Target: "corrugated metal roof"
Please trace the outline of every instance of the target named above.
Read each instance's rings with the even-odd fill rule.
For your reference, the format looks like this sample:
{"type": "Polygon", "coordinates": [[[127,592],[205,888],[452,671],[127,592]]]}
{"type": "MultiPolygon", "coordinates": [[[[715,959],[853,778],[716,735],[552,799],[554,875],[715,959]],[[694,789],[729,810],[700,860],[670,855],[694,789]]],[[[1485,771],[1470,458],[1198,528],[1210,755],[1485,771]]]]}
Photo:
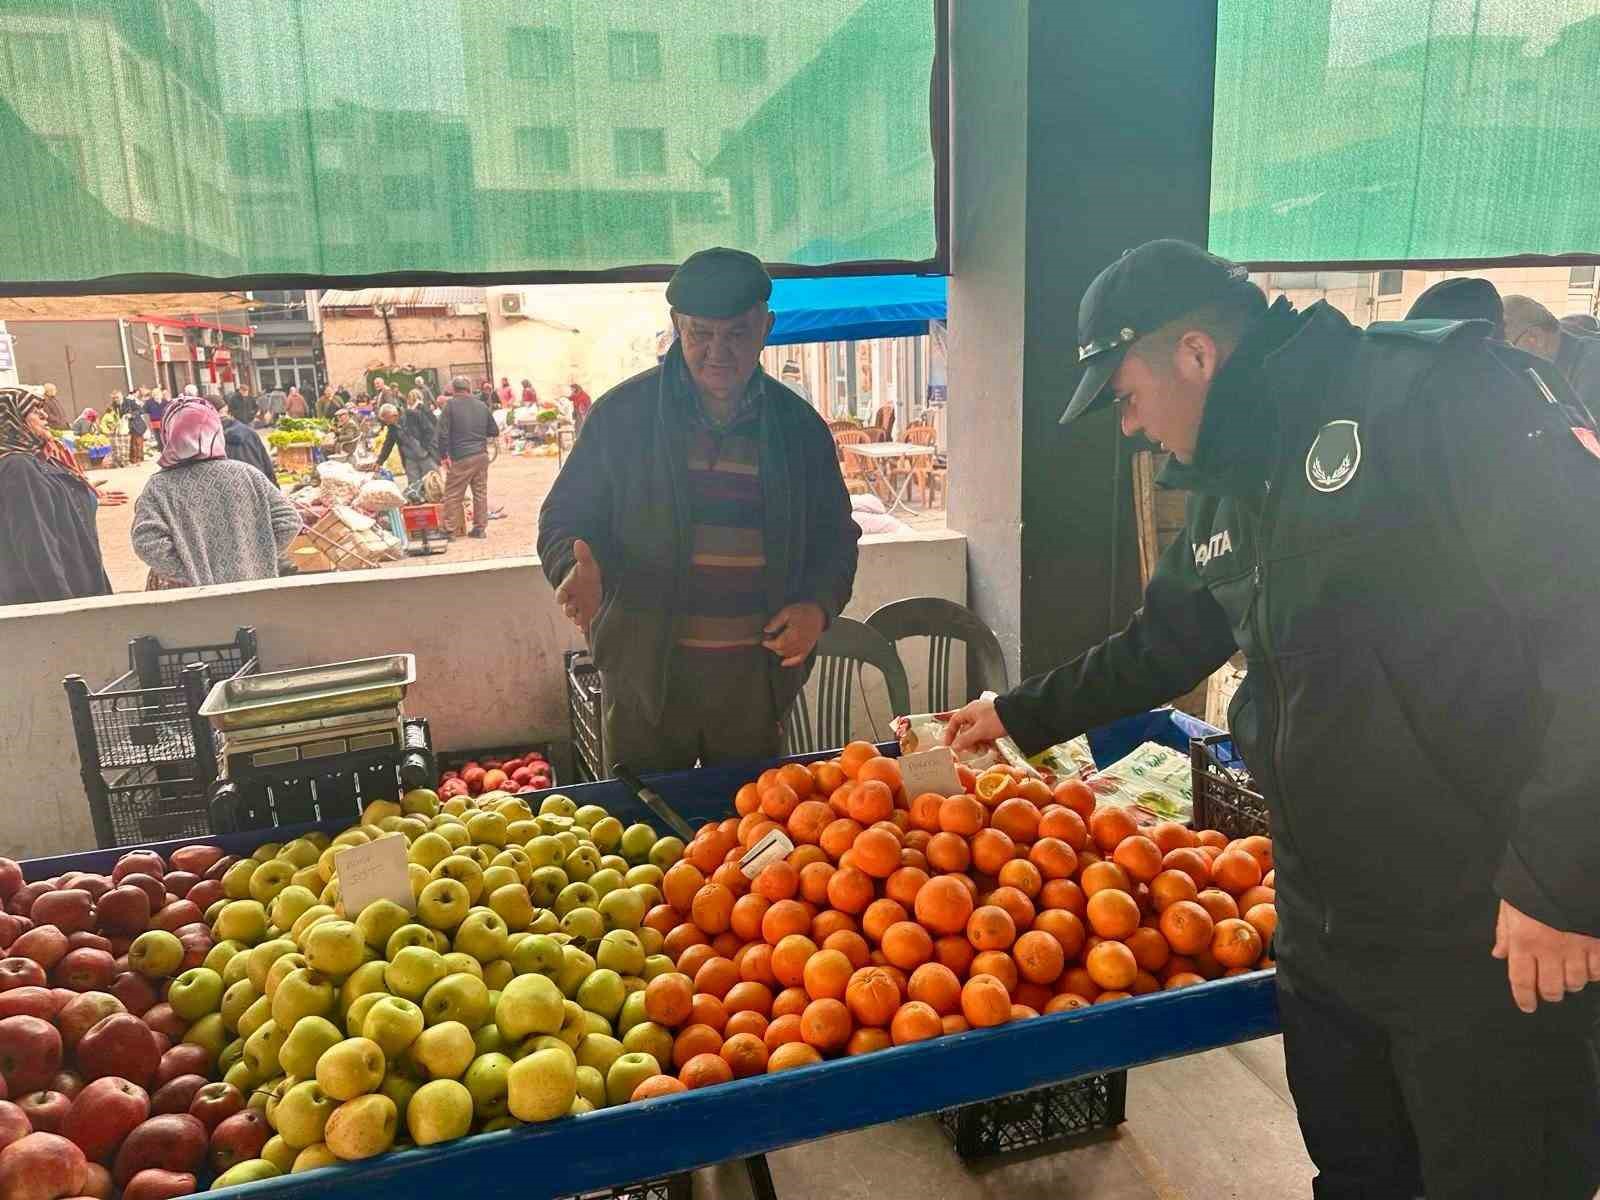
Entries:
{"type": "Polygon", "coordinates": [[[321,305],[325,308],[370,308],[376,305],[390,306],[396,309],[415,308],[435,308],[465,305],[483,305],[486,301],[486,291],[482,288],[451,286],[432,287],[402,287],[349,290],[326,290],[321,293],[321,305]]]}

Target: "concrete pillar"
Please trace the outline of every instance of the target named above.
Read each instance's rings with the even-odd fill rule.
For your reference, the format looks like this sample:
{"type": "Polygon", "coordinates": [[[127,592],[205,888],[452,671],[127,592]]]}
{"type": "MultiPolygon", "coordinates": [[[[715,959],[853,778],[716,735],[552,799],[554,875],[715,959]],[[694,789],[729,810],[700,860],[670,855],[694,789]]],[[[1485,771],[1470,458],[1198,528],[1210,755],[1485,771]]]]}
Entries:
{"type": "Polygon", "coordinates": [[[970,603],[998,634],[1015,674],[1030,674],[1061,662],[1119,627],[1139,601],[1127,454],[1108,410],[1063,427],[1056,424],[1076,382],[1077,302],[1093,276],[1125,249],[1162,235],[1206,243],[1216,19],[1214,4],[1161,0],[951,0],[953,278],[950,285],[949,395],[950,526],[968,534],[970,603]]]}

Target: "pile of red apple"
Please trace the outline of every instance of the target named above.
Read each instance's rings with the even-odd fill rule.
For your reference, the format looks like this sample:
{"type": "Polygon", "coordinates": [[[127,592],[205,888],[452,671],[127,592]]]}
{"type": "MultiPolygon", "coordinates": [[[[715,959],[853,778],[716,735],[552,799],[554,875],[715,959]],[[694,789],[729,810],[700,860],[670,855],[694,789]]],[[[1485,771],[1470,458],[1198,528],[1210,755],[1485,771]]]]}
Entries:
{"type": "Polygon", "coordinates": [[[166,1000],[172,977],[203,962],[216,941],[203,913],[223,895],[222,874],[237,860],[216,846],[188,846],[173,852],[168,861],[149,851],[124,854],[109,876],[78,872],[26,885],[16,862],[0,858],[0,1042],[0,1200],[55,1200],[83,1196],[154,1200],[197,1191],[197,1173],[257,1157],[271,1132],[264,1116],[230,1084],[211,1082],[217,1052],[212,1046],[183,1040],[190,1027],[166,1000]],[[158,938],[135,941],[149,930],[165,930],[177,939],[158,938]],[[160,943],[166,961],[156,961],[151,944],[160,943]]]}
{"type": "Polygon", "coordinates": [[[441,775],[438,795],[443,801],[458,796],[475,796],[499,790],[515,793],[544,790],[553,786],[553,774],[550,764],[541,752],[531,750],[523,755],[507,759],[487,757],[481,761],[469,760],[458,770],[448,770],[441,775]]]}

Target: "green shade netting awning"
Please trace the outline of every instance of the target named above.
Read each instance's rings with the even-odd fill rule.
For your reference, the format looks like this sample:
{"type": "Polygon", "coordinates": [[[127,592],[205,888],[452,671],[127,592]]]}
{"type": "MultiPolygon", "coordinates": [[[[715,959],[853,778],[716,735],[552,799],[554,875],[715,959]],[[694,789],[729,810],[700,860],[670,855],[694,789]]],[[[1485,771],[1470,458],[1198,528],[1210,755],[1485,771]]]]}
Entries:
{"type": "Polygon", "coordinates": [[[1600,0],[1219,0],[1210,236],[1212,250],[1239,261],[1310,263],[1499,258],[1539,254],[1600,253],[1600,206],[1591,195],[1600,159],[1600,0]]]}
{"type": "Polygon", "coordinates": [[[208,0],[6,0],[0,7],[0,148],[8,178],[0,197],[0,281],[81,281],[124,274],[351,276],[420,270],[462,273],[593,271],[675,262],[706,244],[736,244],[769,260],[818,266],[852,260],[930,261],[937,251],[929,91],[935,44],[933,0],[208,0]]]}

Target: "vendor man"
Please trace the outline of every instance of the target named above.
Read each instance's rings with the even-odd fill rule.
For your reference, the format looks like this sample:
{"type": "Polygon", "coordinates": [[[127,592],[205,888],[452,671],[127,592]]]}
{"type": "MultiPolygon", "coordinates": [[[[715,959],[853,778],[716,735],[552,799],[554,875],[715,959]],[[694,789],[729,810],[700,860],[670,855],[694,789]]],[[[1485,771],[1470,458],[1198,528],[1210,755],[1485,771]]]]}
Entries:
{"type": "Polygon", "coordinates": [[[1594,731],[1600,663],[1600,441],[1547,398],[1529,356],[1491,339],[1489,322],[1380,324],[1362,332],[1324,302],[1299,313],[1283,298],[1269,307],[1241,268],[1178,241],[1154,241],[1129,252],[1094,279],[1081,304],[1078,335],[1084,373],[1063,422],[1110,398],[1125,432],[1162,443],[1175,457],[1162,482],[1190,489],[1186,529],[1164,554],[1128,627],[1067,664],[954,714],[949,736],[959,748],[1009,733],[1028,753],[1187,692],[1241,648],[1250,668],[1230,711],[1231,730],[1271,808],[1278,928],[1274,948],[1286,1064],[1320,1197],[1592,1197],[1600,1178],[1600,1094],[1592,1043],[1600,967],[1600,741],[1594,731]]]}
{"type": "Polygon", "coordinates": [[[817,639],[850,598],[856,568],[858,535],[830,433],[812,407],[762,372],[758,359],[773,320],[767,306],[772,281],[758,259],[741,251],[717,247],[695,253],[675,271],[666,293],[678,339],[660,365],[625,381],[597,400],[541,511],[537,551],[565,612],[589,638],[605,689],[605,770],[618,760],[638,770],[680,770],[701,763],[769,758],[780,753],[780,724],[808,675],[817,639]]]}

